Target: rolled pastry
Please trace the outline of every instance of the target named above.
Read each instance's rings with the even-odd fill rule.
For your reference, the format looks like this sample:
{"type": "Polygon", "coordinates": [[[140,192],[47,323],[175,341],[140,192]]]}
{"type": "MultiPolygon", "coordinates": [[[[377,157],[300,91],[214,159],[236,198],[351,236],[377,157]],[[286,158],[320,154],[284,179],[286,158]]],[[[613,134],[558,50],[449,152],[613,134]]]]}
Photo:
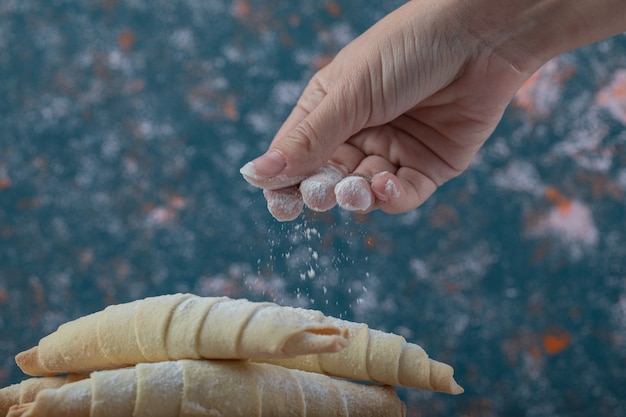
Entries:
{"type": "Polygon", "coordinates": [[[348,344],[346,331],[324,323],[312,321],[285,308],[272,303],[259,303],[246,300],[235,300],[225,297],[200,297],[189,294],[175,294],[143,299],[129,303],[110,306],[101,311],[61,325],[56,331],[40,340],[38,346],[17,355],[16,360],[19,367],[28,375],[43,376],[117,368],[144,362],[155,362],[180,359],[242,359],[253,358],[266,359],[338,351],[348,344]]]}
{"type": "Polygon", "coordinates": [[[84,374],[78,375],[74,374],[63,377],[54,377],[32,378],[27,379],[19,383],[0,389],[0,416],[6,416],[10,406],[33,401],[39,391],[49,388],[58,388],[66,384],[87,378],[90,375],[84,374]]]}
{"type": "Polygon", "coordinates": [[[390,386],[365,385],[331,378],[323,375],[288,369],[268,364],[236,361],[181,360],[169,362],[139,364],[132,368],[94,372],[89,379],[65,385],[61,388],[44,390],[38,394],[34,402],[12,407],[7,417],[163,417],[192,416],[199,417],[226,416],[235,417],[239,416],[278,417],[282,416],[325,417],[405,416],[405,405],[390,386]]]}
{"type": "Polygon", "coordinates": [[[407,342],[402,336],[371,329],[365,324],[352,322],[327,316],[318,311],[301,309],[293,309],[294,313],[299,314],[309,320],[346,330],[350,335],[350,345],[339,352],[300,356],[293,358],[269,359],[264,361],[282,366],[339,377],[365,381],[371,381],[391,385],[408,387],[454,394],[459,394],[464,391],[453,378],[454,371],[452,367],[444,363],[431,359],[421,346],[407,342]]]}
{"type": "Polygon", "coordinates": [[[402,336],[371,329],[366,325],[326,316],[319,311],[285,307],[270,303],[256,303],[226,298],[203,298],[188,294],[177,294],[145,299],[108,307],[101,312],[86,316],[60,326],[58,330],[40,341],[38,346],[16,355],[16,361],[25,373],[32,375],[47,375],[117,368],[143,362],[155,362],[180,359],[249,359],[277,364],[282,366],[339,377],[458,394],[464,391],[453,378],[454,371],[451,366],[431,359],[421,346],[407,342],[402,336]]]}

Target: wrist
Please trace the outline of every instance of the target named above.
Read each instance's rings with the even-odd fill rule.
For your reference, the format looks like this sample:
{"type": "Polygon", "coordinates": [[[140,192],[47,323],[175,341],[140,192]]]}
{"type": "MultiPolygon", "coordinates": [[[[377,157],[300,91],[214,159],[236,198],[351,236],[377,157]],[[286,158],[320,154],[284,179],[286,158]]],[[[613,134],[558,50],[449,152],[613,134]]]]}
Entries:
{"type": "Polygon", "coordinates": [[[459,21],[467,31],[479,42],[481,47],[490,49],[496,54],[505,59],[521,72],[532,73],[551,58],[568,51],[618,34],[626,30],[626,1],[621,0],[456,0],[460,10],[459,21]]]}

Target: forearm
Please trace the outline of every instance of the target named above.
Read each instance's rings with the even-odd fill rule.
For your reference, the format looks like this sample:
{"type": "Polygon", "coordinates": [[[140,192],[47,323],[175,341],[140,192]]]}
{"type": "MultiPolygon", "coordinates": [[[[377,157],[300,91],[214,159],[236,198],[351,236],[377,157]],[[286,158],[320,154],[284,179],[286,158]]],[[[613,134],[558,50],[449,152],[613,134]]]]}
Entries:
{"type": "Polygon", "coordinates": [[[459,17],[464,27],[480,41],[513,64],[518,69],[525,72],[531,72],[551,58],[560,54],[610,37],[626,31],[626,1],[622,0],[452,0],[458,2],[462,11],[459,17]]]}

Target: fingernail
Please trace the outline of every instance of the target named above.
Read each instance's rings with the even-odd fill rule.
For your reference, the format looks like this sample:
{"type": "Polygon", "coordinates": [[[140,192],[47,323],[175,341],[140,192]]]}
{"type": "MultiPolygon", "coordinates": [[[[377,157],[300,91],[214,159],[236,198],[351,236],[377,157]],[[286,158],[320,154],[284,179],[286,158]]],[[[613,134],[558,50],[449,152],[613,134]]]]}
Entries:
{"type": "Polygon", "coordinates": [[[250,166],[256,175],[264,177],[272,177],[281,173],[286,166],[286,162],[283,156],[277,150],[271,150],[260,157],[252,161],[250,166]]]}
{"type": "MultiPolygon", "coordinates": [[[[372,189],[378,200],[382,202],[388,202],[392,198],[397,198],[399,195],[399,191],[396,184],[392,178],[388,178],[384,184],[384,188],[382,191],[378,190],[379,187],[372,186],[372,189]]],[[[389,173],[385,171],[375,175],[373,178],[373,183],[375,179],[376,179],[385,175],[389,173]]]]}
{"type": "Polygon", "coordinates": [[[385,194],[380,192],[377,190],[373,189],[373,191],[377,199],[382,202],[387,202],[389,201],[389,197],[385,194]]]}

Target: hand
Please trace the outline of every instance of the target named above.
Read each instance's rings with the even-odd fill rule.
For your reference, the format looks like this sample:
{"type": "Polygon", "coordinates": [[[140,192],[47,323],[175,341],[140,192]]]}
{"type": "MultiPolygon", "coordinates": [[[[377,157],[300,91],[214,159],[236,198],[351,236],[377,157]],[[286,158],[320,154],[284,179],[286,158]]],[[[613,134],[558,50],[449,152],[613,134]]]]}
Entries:
{"type": "Polygon", "coordinates": [[[276,135],[265,155],[245,165],[241,171],[248,182],[263,189],[270,211],[278,220],[290,220],[298,216],[304,204],[314,210],[327,210],[337,203],[344,209],[361,212],[379,209],[387,213],[402,213],[418,207],[441,185],[465,170],[478,150],[492,133],[518,88],[541,63],[536,63],[526,71],[521,71],[482,38],[466,27],[465,13],[443,1],[414,0],[390,14],[344,48],[333,61],[314,76],[302,94],[296,106],[276,135]]]}

